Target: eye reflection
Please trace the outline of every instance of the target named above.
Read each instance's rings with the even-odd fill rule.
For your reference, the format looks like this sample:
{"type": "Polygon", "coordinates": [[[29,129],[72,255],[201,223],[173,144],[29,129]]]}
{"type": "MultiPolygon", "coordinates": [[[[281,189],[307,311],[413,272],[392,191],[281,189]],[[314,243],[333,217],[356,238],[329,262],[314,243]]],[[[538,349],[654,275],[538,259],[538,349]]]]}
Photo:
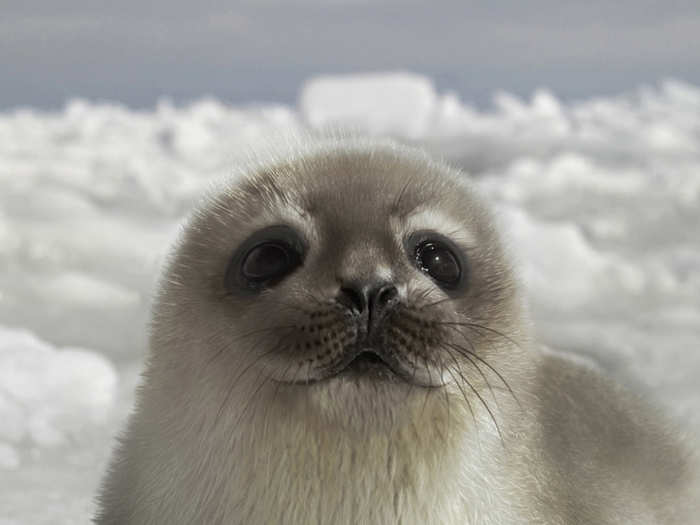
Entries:
{"type": "Polygon", "coordinates": [[[430,231],[419,231],[410,235],[405,241],[405,249],[418,270],[429,276],[437,285],[444,289],[455,290],[463,285],[468,273],[465,256],[451,240],[436,232],[430,231]]]}
{"type": "Polygon", "coordinates": [[[434,279],[440,282],[453,285],[459,282],[461,271],[459,264],[454,254],[446,247],[432,241],[427,241],[418,246],[416,250],[416,260],[420,269],[429,275],[434,279]]]}

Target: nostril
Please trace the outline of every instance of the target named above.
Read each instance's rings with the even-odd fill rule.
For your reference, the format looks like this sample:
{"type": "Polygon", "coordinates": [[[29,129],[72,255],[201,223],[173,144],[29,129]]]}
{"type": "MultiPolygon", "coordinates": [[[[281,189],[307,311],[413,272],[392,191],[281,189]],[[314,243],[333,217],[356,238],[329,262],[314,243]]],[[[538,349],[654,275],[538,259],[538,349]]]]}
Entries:
{"type": "Polygon", "coordinates": [[[354,313],[363,314],[367,312],[370,317],[378,318],[377,316],[390,307],[397,301],[398,295],[398,291],[394,285],[390,284],[384,284],[372,287],[367,285],[348,283],[349,285],[341,287],[336,300],[354,313]]]}
{"type": "Polygon", "coordinates": [[[337,300],[349,309],[358,313],[362,313],[367,307],[367,301],[364,293],[352,287],[341,287],[337,300]]]}
{"type": "Polygon", "coordinates": [[[386,306],[398,297],[398,291],[394,285],[385,285],[379,289],[376,295],[376,301],[377,305],[382,306],[386,306]]]}

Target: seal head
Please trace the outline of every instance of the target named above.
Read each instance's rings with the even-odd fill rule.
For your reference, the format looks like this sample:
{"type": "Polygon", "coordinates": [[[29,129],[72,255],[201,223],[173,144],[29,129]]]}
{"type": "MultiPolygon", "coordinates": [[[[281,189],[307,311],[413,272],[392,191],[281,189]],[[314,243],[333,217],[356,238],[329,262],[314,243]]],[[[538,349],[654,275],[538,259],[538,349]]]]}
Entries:
{"type": "MultiPolygon", "coordinates": [[[[298,160],[265,166],[213,197],[189,224],[168,272],[154,327],[153,352],[168,352],[168,362],[188,375],[197,369],[208,375],[225,371],[228,377],[218,382],[225,392],[236,387],[238,369],[261,390],[271,388],[292,396],[313,397],[339,384],[354,383],[357,393],[376,391],[419,394],[420,389],[447,389],[464,398],[470,376],[473,384],[500,380],[489,367],[496,369],[496,354],[519,352],[514,342],[523,338],[523,319],[514,279],[495,232],[491,218],[462,176],[418,153],[396,147],[364,149],[359,147],[309,153],[298,160]],[[175,330],[186,317],[188,331],[175,330]]],[[[395,401],[394,397],[373,395],[364,410],[395,401]]],[[[220,403],[220,416],[230,409],[225,394],[220,403]]]]}

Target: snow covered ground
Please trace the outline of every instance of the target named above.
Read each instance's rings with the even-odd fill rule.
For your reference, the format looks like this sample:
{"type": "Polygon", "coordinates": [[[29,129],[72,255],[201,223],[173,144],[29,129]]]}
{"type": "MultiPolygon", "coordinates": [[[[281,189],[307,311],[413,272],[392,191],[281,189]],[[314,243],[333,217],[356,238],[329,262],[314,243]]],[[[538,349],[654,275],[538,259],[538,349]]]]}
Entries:
{"type": "Polygon", "coordinates": [[[278,129],[348,125],[374,135],[389,134],[404,142],[421,145],[466,170],[496,207],[525,279],[540,336],[546,343],[595,358],[620,381],[647,392],[699,436],[700,424],[700,181],[700,88],[671,81],[618,96],[565,104],[545,89],[524,100],[498,92],[490,109],[479,111],[449,93],[437,93],[429,79],[407,74],[312,78],[303,88],[297,107],[229,107],[215,100],[203,100],[181,108],[164,101],[151,111],[133,111],[118,105],[71,101],[57,114],[23,109],[0,114],[0,525],[87,523],[92,506],[91,499],[108,457],[112,436],[128,412],[145,344],[149,300],[158,269],[179,222],[210,180],[225,174],[259,142],[278,129]]]}

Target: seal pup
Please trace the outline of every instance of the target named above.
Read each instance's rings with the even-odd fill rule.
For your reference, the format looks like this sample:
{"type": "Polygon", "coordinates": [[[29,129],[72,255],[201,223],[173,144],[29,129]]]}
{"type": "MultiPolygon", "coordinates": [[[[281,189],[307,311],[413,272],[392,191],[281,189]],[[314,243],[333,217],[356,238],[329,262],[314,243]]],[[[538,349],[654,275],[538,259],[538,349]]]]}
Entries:
{"type": "Polygon", "coordinates": [[[689,456],[671,428],[656,413],[587,366],[541,350],[534,343],[518,284],[491,216],[465,176],[421,152],[390,143],[355,139],[332,138],[304,143],[244,168],[239,176],[217,188],[190,217],[164,271],[153,313],[149,356],[133,413],[115,453],[99,495],[98,524],[569,524],[690,523],[696,478],[689,456]]]}

